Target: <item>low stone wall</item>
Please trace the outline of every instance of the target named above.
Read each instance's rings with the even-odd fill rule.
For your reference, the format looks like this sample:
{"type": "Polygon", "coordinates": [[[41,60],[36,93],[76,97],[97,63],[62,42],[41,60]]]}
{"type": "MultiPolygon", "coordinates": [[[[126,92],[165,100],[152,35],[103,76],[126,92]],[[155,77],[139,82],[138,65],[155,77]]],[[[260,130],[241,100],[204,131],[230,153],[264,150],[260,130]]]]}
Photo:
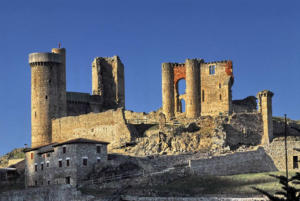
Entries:
{"type": "Polygon", "coordinates": [[[114,144],[126,143],[131,141],[131,133],[125,122],[124,114],[121,108],[117,110],[109,110],[105,112],[99,113],[90,113],[85,115],[65,117],[53,120],[52,123],[52,142],[61,142],[69,140],[76,138],[85,138],[95,140],[104,141],[112,143],[111,146],[114,144]]]}
{"type": "Polygon", "coordinates": [[[141,112],[134,112],[129,110],[125,110],[124,113],[126,121],[130,123],[135,123],[135,120],[138,124],[140,119],[141,122],[139,123],[147,123],[147,121],[149,122],[158,121],[159,111],[158,112],[154,111],[149,113],[141,112]]]}
{"type": "Polygon", "coordinates": [[[81,192],[76,190],[77,189],[72,187],[68,185],[59,186],[61,185],[56,185],[54,186],[38,188],[32,188],[24,190],[13,191],[2,193],[0,195],[0,201],[46,201],[44,200],[51,201],[87,201],[94,200],[94,196],[82,195],[81,192]]]}
{"type": "Polygon", "coordinates": [[[191,169],[192,173],[199,175],[219,175],[217,176],[229,175],[249,173],[263,172],[278,171],[272,160],[266,153],[263,148],[259,148],[259,149],[255,151],[241,152],[214,157],[207,159],[193,160],[189,161],[189,165],[191,169]]]}
{"type": "Polygon", "coordinates": [[[128,196],[122,196],[122,199],[126,201],[265,201],[270,200],[264,197],[222,197],[146,197],[128,196]]]}
{"type": "MultiPolygon", "coordinates": [[[[264,146],[264,148],[268,154],[273,160],[275,165],[278,170],[285,171],[285,149],[284,138],[282,137],[283,138],[278,138],[276,139],[268,145],[264,146]]],[[[300,149],[300,141],[290,139],[287,141],[288,159],[288,168],[291,170],[299,171],[300,163],[299,165],[300,157],[300,152],[294,149],[300,149]],[[294,164],[293,157],[297,157],[298,161],[294,164]],[[296,164],[297,164],[298,168],[294,168],[296,164]]]]}

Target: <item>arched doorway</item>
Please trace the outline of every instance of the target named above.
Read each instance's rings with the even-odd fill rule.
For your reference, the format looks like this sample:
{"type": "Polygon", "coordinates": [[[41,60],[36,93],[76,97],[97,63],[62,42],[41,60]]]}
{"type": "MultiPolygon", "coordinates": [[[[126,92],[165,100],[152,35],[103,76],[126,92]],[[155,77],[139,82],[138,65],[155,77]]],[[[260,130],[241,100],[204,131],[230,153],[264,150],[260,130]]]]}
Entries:
{"type": "Polygon", "coordinates": [[[181,100],[180,98],[180,111],[181,113],[185,113],[186,109],[185,99],[184,101],[183,97],[181,100]]]}
{"type": "Polygon", "coordinates": [[[185,102],[184,98],[186,91],[186,80],[183,78],[182,78],[178,80],[175,86],[175,104],[176,112],[185,112],[185,102]]]}

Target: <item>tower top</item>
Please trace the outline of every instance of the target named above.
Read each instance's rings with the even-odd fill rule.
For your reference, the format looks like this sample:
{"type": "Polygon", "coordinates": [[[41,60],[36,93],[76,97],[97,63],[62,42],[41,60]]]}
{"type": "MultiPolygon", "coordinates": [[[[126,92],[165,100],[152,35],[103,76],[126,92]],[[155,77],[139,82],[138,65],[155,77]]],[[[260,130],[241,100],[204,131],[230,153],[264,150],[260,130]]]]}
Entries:
{"type": "Polygon", "coordinates": [[[49,62],[58,63],[62,63],[63,59],[61,55],[60,54],[52,53],[33,53],[29,54],[29,64],[35,63],[38,62],[49,62]]]}

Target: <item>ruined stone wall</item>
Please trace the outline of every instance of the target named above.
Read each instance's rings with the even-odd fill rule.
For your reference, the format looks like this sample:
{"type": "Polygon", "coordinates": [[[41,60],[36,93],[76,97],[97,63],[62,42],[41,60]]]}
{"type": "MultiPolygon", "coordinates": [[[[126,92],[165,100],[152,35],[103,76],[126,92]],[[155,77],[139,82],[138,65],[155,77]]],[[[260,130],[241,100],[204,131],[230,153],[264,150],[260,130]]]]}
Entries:
{"type": "Polygon", "coordinates": [[[232,103],[232,107],[233,113],[242,113],[257,112],[257,104],[256,102],[257,98],[253,96],[249,96],[241,100],[233,100],[232,103]]]}
{"type": "Polygon", "coordinates": [[[119,107],[125,107],[125,95],[124,72],[124,66],[118,56],[113,56],[115,57],[108,58],[96,57],[92,64],[92,95],[99,95],[103,97],[103,106],[107,109],[111,109],[119,107]]]}
{"type": "Polygon", "coordinates": [[[217,115],[220,113],[231,113],[232,109],[231,103],[232,99],[231,87],[233,83],[232,66],[232,61],[223,61],[225,62],[220,62],[202,63],[200,71],[201,75],[201,115],[217,115]],[[209,70],[215,66],[214,74],[209,70]]]}
{"type": "Polygon", "coordinates": [[[241,152],[215,157],[209,158],[211,159],[191,160],[189,163],[191,170],[194,174],[201,175],[220,175],[218,176],[227,175],[242,174],[247,173],[266,172],[275,171],[277,170],[271,158],[266,153],[263,148],[261,148],[255,151],[241,152]]]}
{"type": "Polygon", "coordinates": [[[263,134],[263,122],[261,114],[257,113],[236,113],[230,116],[229,115],[228,123],[224,124],[224,128],[226,133],[226,137],[225,142],[226,146],[228,146],[233,150],[234,150],[243,145],[250,146],[255,146],[260,145],[263,134]]]}
{"type": "Polygon", "coordinates": [[[102,97],[97,95],[91,95],[87,93],[71,92],[67,92],[67,116],[77,116],[83,114],[87,114],[92,112],[97,113],[105,110],[106,109],[102,107],[103,101],[102,97]]]}
{"type": "Polygon", "coordinates": [[[123,111],[121,108],[116,110],[110,110],[100,113],[93,113],[77,116],[66,117],[58,119],[52,120],[52,138],[53,142],[61,142],[69,140],[76,138],[85,138],[95,140],[104,141],[112,143],[111,147],[115,144],[123,144],[131,141],[131,135],[130,131],[125,122],[123,111]]]}
{"type": "MultiPolygon", "coordinates": [[[[272,141],[269,145],[264,145],[264,148],[268,154],[273,159],[274,163],[278,170],[285,171],[285,150],[284,139],[282,136],[281,138],[277,138],[272,141]]],[[[293,161],[293,157],[297,155],[298,159],[300,162],[300,152],[294,149],[299,149],[300,147],[300,141],[296,140],[291,137],[290,136],[287,142],[288,156],[288,167],[290,170],[299,171],[299,168],[295,168],[294,170],[293,166],[294,162],[293,161]]],[[[297,162],[295,163],[299,166],[299,162],[297,162]]]]}
{"type": "Polygon", "coordinates": [[[151,112],[150,113],[140,112],[134,112],[129,110],[125,110],[124,113],[126,121],[126,122],[131,123],[149,123],[154,122],[158,123],[159,118],[160,110],[151,112]]]}

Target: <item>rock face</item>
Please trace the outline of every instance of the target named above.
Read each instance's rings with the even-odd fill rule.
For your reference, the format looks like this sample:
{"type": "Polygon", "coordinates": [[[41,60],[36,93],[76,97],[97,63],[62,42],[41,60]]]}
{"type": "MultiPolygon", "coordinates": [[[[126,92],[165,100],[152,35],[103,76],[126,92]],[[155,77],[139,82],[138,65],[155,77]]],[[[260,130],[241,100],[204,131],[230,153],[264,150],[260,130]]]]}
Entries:
{"type": "Polygon", "coordinates": [[[231,116],[203,117],[193,120],[189,120],[179,121],[182,123],[173,125],[167,124],[164,128],[160,128],[159,125],[153,125],[147,128],[146,124],[144,130],[138,129],[139,135],[133,142],[125,147],[113,149],[111,150],[115,152],[131,154],[137,156],[158,155],[165,155],[200,152],[208,152],[212,153],[227,150],[234,150],[243,145],[250,146],[254,146],[259,144],[262,136],[262,120],[260,115],[256,113],[250,114],[240,113],[242,114],[236,114],[231,116]]]}

